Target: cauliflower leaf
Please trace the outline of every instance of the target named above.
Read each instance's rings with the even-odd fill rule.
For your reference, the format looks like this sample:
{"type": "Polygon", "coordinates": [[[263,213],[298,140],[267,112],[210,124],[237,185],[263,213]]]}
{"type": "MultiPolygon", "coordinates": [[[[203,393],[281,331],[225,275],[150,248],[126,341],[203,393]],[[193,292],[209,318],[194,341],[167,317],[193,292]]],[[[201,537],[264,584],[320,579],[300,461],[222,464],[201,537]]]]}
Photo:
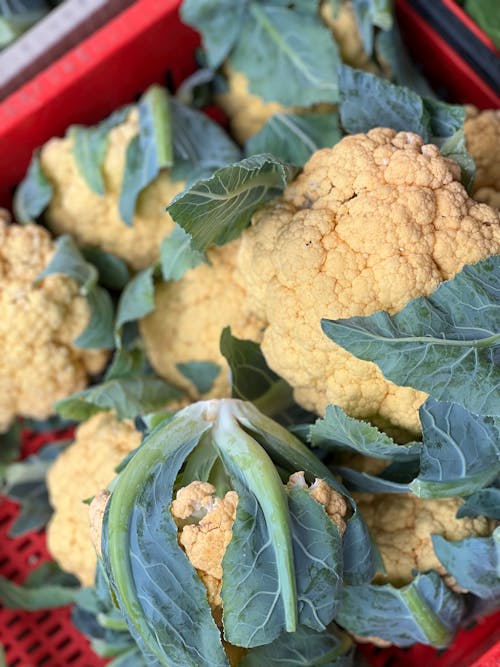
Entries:
{"type": "Polygon", "coordinates": [[[29,611],[33,611],[66,606],[74,601],[79,589],[79,580],[72,575],[61,570],[55,562],[45,562],[30,574],[22,585],[16,584],[4,577],[0,577],[0,601],[5,608],[12,609],[21,609],[29,611]]]}
{"type": "Polygon", "coordinates": [[[500,489],[497,485],[488,488],[482,489],[470,495],[461,506],[457,512],[457,518],[469,517],[484,516],[500,521],[500,489]]]}
{"type": "Polygon", "coordinates": [[[35,153],[29,166],[26,176],[16,190],[13,202],[14,213],[17,221],[22,224],[28,224],[34,222],[43,212],[51,200],[53,195],[53,190],[52,186],[42,170],[38,153],[35,153]]]}

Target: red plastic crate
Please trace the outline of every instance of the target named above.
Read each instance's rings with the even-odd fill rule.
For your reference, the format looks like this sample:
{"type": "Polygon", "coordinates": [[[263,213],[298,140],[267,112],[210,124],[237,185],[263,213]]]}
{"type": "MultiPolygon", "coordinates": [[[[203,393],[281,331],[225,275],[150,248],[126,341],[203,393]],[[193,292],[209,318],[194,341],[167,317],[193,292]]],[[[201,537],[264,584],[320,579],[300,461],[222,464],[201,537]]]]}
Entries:
{"type": "MultiPolygon", "coordinates": [[[[195,69],[194,51],[199,42],[198,35],[179,21],[178,9],[181,0],[137,0],[137,2],[0,104],[0,206],[9,206],[14,187],[24,175],[33,151],[51,137],[62,135],[71,123],[93,124],[121,105],[133,101],[150,83],[167,81],[175,86],[195,69]]],[[[5,648],[8,667],[100,667],[107,663],[91,651],[87,641],[71,624],[69,607],[63,609],[32,613],[0,609],[0,642],[5,648]]],[[[472,629],[462,631],[452,647],[441,653],[422,645],[406,650],[392,648],[383,650],[367,645],[361,649],[373,667],[480,667],[500,666],[500,645],[491,648],[498,639],[500,615],[483,620],[472,629]]],[[[15,539],[8,538],[7,533],[18,511],[15,504],[3,499],[0,503],[0,573],[20,583],[34,567],[49,559],[43,531],[15,539]]],[[[474,82],[474,73],[461,68],[452,54],[437,46],[432,58],[441,58],[448,77],[455,76],[457,100],[473,103],[480,107],[492,106],[474,82]]],[[[411,15],[400,10],[402,3],[398,2],[403,31],[411,42],[423,27],[411,22],[411,15]]],[[[26,456],[52,438],[51,434],[40,436],[25,434],[23,451],[26,456]]]]}

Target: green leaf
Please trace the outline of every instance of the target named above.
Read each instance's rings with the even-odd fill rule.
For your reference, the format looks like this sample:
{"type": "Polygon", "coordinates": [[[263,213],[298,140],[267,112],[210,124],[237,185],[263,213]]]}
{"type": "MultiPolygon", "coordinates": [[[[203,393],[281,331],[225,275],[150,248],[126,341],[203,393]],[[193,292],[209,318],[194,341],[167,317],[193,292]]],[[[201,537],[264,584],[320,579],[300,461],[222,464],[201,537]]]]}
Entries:
{"type": "MultiPolygon", "coordinates": [[[[247,78],[250,92],[266,101],[276,101],[286,106],[298,105],[305,106],[320,102],[335,102],[339,99],[336,69],[340,61],[338,51],[329,29],[323,25],[318,13],[308,8],[304,12],[289,6],[250,1],[245,23],[228,59],[231,66],[247,78]]],[[[318,3],[311,3],[316,10],[318,3]]]]}
{"type": "Polygon", "coordinates": [[[479,26],[493,41],[497,49],[500,49],[500,17],[496,0],[465,0],[465,9],[479,26]]]}
{"type": "Polygon", "coordinates": [[[350,632],[363,636],[375,636],[404,647],[417,643],[427,644],[440,648],[447,646],[453,638],[454,633],[458,628],[465,609],[462,597],[450,591],[436,572],[430,572],[426,574],[420,574],[409,584],[399,589],[389,585],[344,586],[341,607],[336,619],[339,624],[350,632]]]}
{"type": "Polygon", "coordinates": [[[385,31],[390,30],[393,24],[392,2],[389,0],[353,0],[353,6],[356,18],[357,26],[362,38],[364,50],[367,54],[371,55],[373,50],[374,34],[374,28],[377,27],[385,31]]]}
{"type": "Polygon", "coordinates": [[[272,116],[266,123],[263,129],[246,142],[245,151],[248,156],[260,153],[270,153],[287,163],[303,166],[314,152],[321,148],[334,146],[343,136],[339,127],[338,115],[335,111],[330,113],[316,113],[294,114],[278,113],[272,116]]]}
{"type": "Polygon", "coordinates": [[[91,313],[90,320],[85,330],[74,340],[74,344],[80,348],[101,349],[109,349],[114,347],[115,342],[113,330],[114,316],[114,307],[109,293],[101,287],[96,286],[88,293],[87,298],[91,313]]]}
{"type": "Polygon", "coordinates": [[[20,503],[20,512],[9,530],[9,537],[18,537],[32,531],[38,530],[46,525],[53,512],[49,499],[46,483],[46,476],[49,469],[62,450],[69,443],[65,441],[46,445],[35,454],[20,462],[12,463],[5,468],[3,484],[1,490],[4,495],[20,503]]]}
{"type": "Polygon", "coordinates": [[[318,632],[300,625],[295,633],[282,635],[276,640],[270,644],[252,649],[238,663],[239,667],[281,667],[285,666],[290,667],[349,667],[353,666],[353,645],[348,636],[338,631],[329,630],[318,632]]]}
{"type": "Polygon", "coordinates": [[[157,411],[165,407],[167,403],[180,398],[181,392],[156,376],[142,376],[122,377],[109,380],[77,393],[56,403],[56,409],[61,416],[78,421],[82,421],[101,411],[114,410],[118,419],[132,419],[139,415],[157,411]]]}
{"type": "Polygon", "coordinates": [[[271,156],[264,154],[245,159],[233,165],[218,169],[211,178],[197,182],[184,192],[175,197],[167,209],[173,220],[192,236],[192,247],[203,253],[212,244],[222,245],[237,237],[250,221],[251,216],[259,206],[280,194],[297,173],[296,168],[285,164],[271,156]]]}
{"type": "Polygon", "coordinates": [[[32,573],[24,585],[16,584],[4,577],[0,577],[0,601],[7,609],[18,609],[32,611],[55,608],[65,606],[73,602],[78,591],[78,581],[74,576],[62,572],[55,563],[41,565],[38,573],[32,573]]]}
{"type": "Polygon", "coordinates": [[[217,69],[227,57],[237,40],[242,27],[247,4],[246,0],[234,3],[234,0],[184,0],[181,6],[181,16],[183,21],[201,33],[208,64],[211,69],[217,69]]]}
{"type": "Polygon", "coordinates": [[[173,280],[179,280],[188,271],[206,261],[205,256],[193,247],[191,236],[181,227],[176,225],[172,233],[168,236],[164,238],[161,244],[160,256],[162,275],[164,281],[173,280]]]}
{"type": "Polygon", "coordinates": [[[451,497],[470,494],[479,489],[490,484],[500,473],[500,418],[479,416],[454,403],[438,402],[429,398],[420,409],[420,419],[422,424],[423,440],[419,476],[409,485],[411,490],[420,497],[451,497]]]}
{"type": "Polygon", "coordinates": [[[499,416],[498,388],[500,383],[498,305],[500,297],[500,256],[495,256],[464,268],[455,278],[443,283],[427,298],[421,297],[411,300],[401,312],[391,316],[382,311],[367,317],[355,317],[343,320],[322,320],[322,328],[327,336],[359,358],[377,363],[385,377],[398,385],[410,386],[430,394],[434,399],[459,403],[475,414],[499,416]]]}
{"type": "Polygon", "coordinates": [[[143,95],[138,105],[139,115],[139,132],[131,140],[127,148],[125,167],[119,200],[119,212],[124,223],[132,226],[137,200],[142,190],[150,184],[158,175],[161,169],[172,166],[173,160],[173,151],[171,133],[171,124],[168,95],[165,89],[155,85],[149,88],[147,92],[143,95]]]}
{"type": "Polygon", "coordinates": [[[122,346],[117,348],[115,352],[111,363],[106,371],[105,378],[106,381],[133,376],[137,376],[146,371],[148,367],[147,357],[140,341],[137,341],[128,349],[122,346]]]}
{"type": "Polygon", "coordinates": [[[388,476],[382,474],[377,476],[362,472],[343,466],[339,466],[334,469],[341,475],[343,481],[351,491],[355,492],[376,493],[393,493],[400,494],[409,492],[408,484],[413,478],[414,472],[411,466],[409,466],[409,476],[406,483],[401,481],[393,480],[388,476]]]}
{"type": "Polygon", "coordinates": [[[463,505],[457,511],[457,518],[483,516],[485,516],[495,520],[500,521],[500,488],[496,487],[490,487],[476,492],[468,497],[463,505]]]}
{"type": "Polygon", "coordinates": [[[390,460],[415,460],[419,458],[421,450],[421,443],[414,442],[404,445],[399,445],[391,438],[374,426],[364,421],[349,417],[340,406],[328,405],[326,411],[325,418],[319,419],[310,428],[310,438],[312,445],[328,453],[339,451],[352,451],[372,457],[390,460]]]}
{"type": "Polygon", "coordinates": [[[432,544],[436,555],[444,566],[447,572],[453,576],[461,587],[483,599],[500,599],[500,527],[497,527],[493,533],[492,537],[476,537],[468,538],[458,541],[450,542],[440,535],[432,535],[432,544]]]}
{"type": "Polygon", "coordinates": [[[106,187],[103,176],[102,168],[109,140],[109,133],[111,129],[124,122],[130,112],[130,107],[125,107],[115,112],[101,123],[93,127],[71,126],[68,131],[68,135],[74,139],[73,150],[73,155],[81,175],[91,190],[101,196],[105,194],[106,187]]]}
{"type": "Polygon", "coordinates": [[[189,381],[193,383],[197,390],[201,394],[206,394],[211,390],[216,379],[219,375],[221,371],[220,366],[210,361],[190,361],[192,362],[178,363],[176,366],[180,373],[186,377],[189,381]]]}
{"type": "Polygon", "coordinates": [[[2,486],[5,479],[5,475],[9,465],[19,457],[21,450],[21,427],[19,423],[14,423],[7,432],[0,434],[0,487],[2,486]]]}
{"type": "Polygon", "coordinates": [[[123,291],[118,304],[115,325],[115,332],[119,335],[122,329],[125,324],[142,318],[154,310],[155,306],[154,299],[154,280],[155,266],[143,270],[136,274],[126,286],[123,291]]]}
{"type": "Polygon", "coordinates": [[[94,265],[98,271],[99,281],[104,287],[113,290],[121,291],[130,279],[130,273],[125,262],[121,259],[97,247],[87,247],[80,250],[86,261],[94,265]]]}
{"type": "Polygon", "coordinates": [[[32,223],[41,215],[52,199],[53,193],[53,189],[51,184],[44,174],[42,170],[38,153],[35,153],[29,166],[26,177],[20,184],[15,192],[13,204],[14,212],[17,222],[24,224],[32,223]]]}

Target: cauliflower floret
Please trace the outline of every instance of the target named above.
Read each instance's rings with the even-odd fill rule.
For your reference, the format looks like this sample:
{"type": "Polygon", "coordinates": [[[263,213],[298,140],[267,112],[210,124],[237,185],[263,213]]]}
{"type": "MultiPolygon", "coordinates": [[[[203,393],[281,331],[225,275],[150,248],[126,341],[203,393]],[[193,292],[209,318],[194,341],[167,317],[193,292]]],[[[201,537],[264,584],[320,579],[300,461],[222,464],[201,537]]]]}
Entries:
{"type": "Polygon", "coordinates": [[[314,483],[308,486],[303,471],[299,471],[292,474],[287,483],[288,488],[300,487],[308,490],[309,494],[319,503],[324,507],[326,512],[333,522],[337,525],[340,535],[344,534],[346,527],[345,519],[347,512],[347,505],[342,495],[329,486],[325,481],[318,478],[315,479],[314,483]]]}
{"type": "MultiPolygon", "coordinates": [[[[97,414],[79,426],[76,431],[74,443],[58,457],[47,476],[47,485],[51,504],[54,509],[54,513],[47,527],[47,542],[49,550],[62,568],[77,575],[83,585],[93,585],[97,559],[90,536],[89,508],[83,501],[93,496],[110,483],[115,476],[115,469],[126,455],[138,447],[141,441],[141,434],[135,429],[132,421],[128,420],[117,421],[112,413],[102,413],[97,414]]],[[[92,530],[94,540],[96,540],[96,530],[100,531],[100,522],[94,519],[92,530]]],[[[100,503],[105,497],[100,495],[100,503]]],[[[98,509],[94,503],[94,510],[98,509]]]]}
{"type": "Polygon", "coordinates": [[[387,575],[378,575],[378,583],[388,582],[399,587],[413,580],[412,569],[423,571],[433,569],[444,576],[447,573],[435,554],[432,546],[431,533],[441,535],[446,539],[456,541],[471,537],[480,537],[489,536],[493,528],[492,522],[484,517],[456,519],[456,513],[463,501],[459,498],[439,499],[421,499],[413,495],[397,494],[356,494],[359,509],[381,553],[387,571],[387,575]]]}
{"type": "Polygon", "coordinates": [[[263,334],[262,350],[270,367],[293,386],[297,403],[322,415],[329,403],[340,405],[349,415],[416,435],[421,430],[417,411],[427,395],[410,387],[400,387],[384,379],[376,364],[359,360],[322,334],[320,318],[333,319],[369,315],[380,309],[396,314],[414,297],[430,294],[444,280],[450,279],[467,263],[474,263],[500,251],[500,217],[498,211],[470,199],[459,181],[459,165],[441,155],[436,145],[425,145],[416,134],[379,128],[366,133],[346,137],[331,149],[318,150],[305,165],[304,171],[285,191],[283,197],[254,214],[252,227],[243,232],[237,261],[241,280],[247,292],[247,306],[268,325],[263,334]]]}
{"type": "Polygon", "coordinates": [[[140,322],[140,330],[144,339],[149,359],[157,372],[167,380],[188,392],[193,400],[200,397],[195,387],[177,368],[175,364],[193,361],[210,361],[220,366],[221,370],[212,388],[203,398],[229,396],[229,381],[226,361],[220,352],[219,341],[222,329],[231,324],[233,336],[259,341],[262,323],[252,315],[247,315],[243,306],[246,295],[235,279],[235,259],[239,240],[221,247],[213,248],[208,254],[211,265],[203,264],[186,274],[181,280],[158,284],[155,291],[155,311],[140,322]]]}
{"type": "Polygon", "coordinates": [[[125,165],[127,145],[138,132],[138,109],[132,109],[126,121],[111,130],[102,169],[106,193],[102,196],[96,194],[84,180],[73,157],[74,137],[51,139],[42,149],[40,155],[41,168],[55,191],[45,214],[46,225],[57,235],[70,233],[78,244],[97,246],[122,258],[135,270],[147,267],[158,259],[161,240],[173,230],[174,223],[165,209],[175,195],[182,191],[186,184],[182,181],[173,181],[165,169],[139,196],[132,227],[127,225],[121,219],[118,206],[125,165]]]}
{"type": "Polygon", "coordinates": [[[232,536],[232,528],[236,515],[238,496],[235,491],[228,491],[223,499],[214,496],[216,489],[211,483],[195,481],[177,491],[176,498],[171,504],[170,511],[179,530],[178,535],[179,542],[192,564],[197,570],[199,575],[206,587],[209,603],[217,620],[221,618],[222,561],[232,536]]]}
{"type": "Polygon", "coordinates": [[[0,432],[6,430],[17,414],[43,420],[52,414],[54,402],[86,387],[91,374],[99,372],[105,364],[108,353],[101,350],[83,350],[72,343],[85,329],[90,318],[90,311],[86,298],[80,295],[77,283],[67,276],[53,274],[34,286],[35,280],[49,263],[55,251],[55,246],[46,230],[36,225],[8,225],[3,218],[0,222],[0,308],[2,315],[0,325],[0,347],[2,351],[2,362],[0,368],[0,432]]]}
{"type": "Polygon", "coordinates": [[[486,203],[495,208],[500,208],[500,109],[481,111],[473,107],[469,107],[466,120],[464,124],[464,128],[468,150],[472,156],[476,165],[476,174],[473,187],[474,199],[486,203]]]}

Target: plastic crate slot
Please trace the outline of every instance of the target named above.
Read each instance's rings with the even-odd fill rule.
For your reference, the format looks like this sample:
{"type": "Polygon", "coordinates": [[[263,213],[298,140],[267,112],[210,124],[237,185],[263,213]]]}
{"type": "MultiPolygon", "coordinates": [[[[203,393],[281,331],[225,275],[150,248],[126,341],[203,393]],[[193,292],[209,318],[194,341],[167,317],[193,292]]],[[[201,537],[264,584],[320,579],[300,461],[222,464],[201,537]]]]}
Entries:
{"type": "Polygon", "coordinates": [[[13,627],[15,625],[21,621],[21,616],[17,614],[14,615],[14,616],[7,621],[5,625],[9,628],[13,627]]]}
{"type": "Polygon", "coordinates": [[[61,630],[61,626],[60,624],[56,624],[46,632],[46,636],[49,637],[51,637],[57,633],[61,630]]]}
{"type": "Polygon", "coordinates": [[[67,662],[70,663],[76,662],[78,660],[82,657],[82,655],[81,651],[78,650],[73,653],[67,658],[67,662]]]}
{"type": "Polygon", "coordinates": [[[56,645],[57,650],[61,650],[68,646],[71,642],[71,639],[67,637],[66,637],[56,645]]]}
{"type": "Polygon", "coordinates": [[[21,664],[21,662],[20,658],[16,658],[11,662],[9,663],[9,667],[16,667],[21,664]]]}
{"type": "Polygon", "coordinates": [[[0,569],[1,571],[8,562],[9,564],[9,560],[10,560],[8,557],[4,557],[0,559],[0,569]]]}
{"type": "Polygon", "coordinates": [[[50,655],[48,654],[46,654],[40,658],[37,663],[37,667],[43,667],[46,665],[49,667],[50,655]]]}
{"type": "Polygon", "coordinates": [[[19,552],[22,552],[26,550],[31,544],[31,540],[28,538],[26,538],[18,545],[16,550],[19,552]]]}
{"type": "Polygon", "coordinates": [[[14,567],[14,569],[9,571],[8,570],[7,577],[9,579],[14,580],[18,578],[21,573],[17,567],[14,567]]]}
{"type": "Polygon", "coordinates": [[[16,638],[16,641],[20,641],[27,637],[30,633],[31,635],[31,629],[27,628],[26,628],[20,632],[15,638],[16,638]]]}
{"type": "Polygon", "coordinates": [[[28,653],[32,653],[36,651],[41,645],[40,641],[37,640],[27,647],[26,652],[28,653]]]}
{"type": "Polygon", "coordinates": [[[51,618],[51,614],[50,611],[43,611],[45,612],[41,613],[37,620],[38,625],[43,624],[46,620],[51,618]]]}
{"type": "Polygon", "coordinates": [[[0,526],[3,526],[12,520],[14,516],[14,514],[10,513],[8,513],[0,517],[0,526]]]}

